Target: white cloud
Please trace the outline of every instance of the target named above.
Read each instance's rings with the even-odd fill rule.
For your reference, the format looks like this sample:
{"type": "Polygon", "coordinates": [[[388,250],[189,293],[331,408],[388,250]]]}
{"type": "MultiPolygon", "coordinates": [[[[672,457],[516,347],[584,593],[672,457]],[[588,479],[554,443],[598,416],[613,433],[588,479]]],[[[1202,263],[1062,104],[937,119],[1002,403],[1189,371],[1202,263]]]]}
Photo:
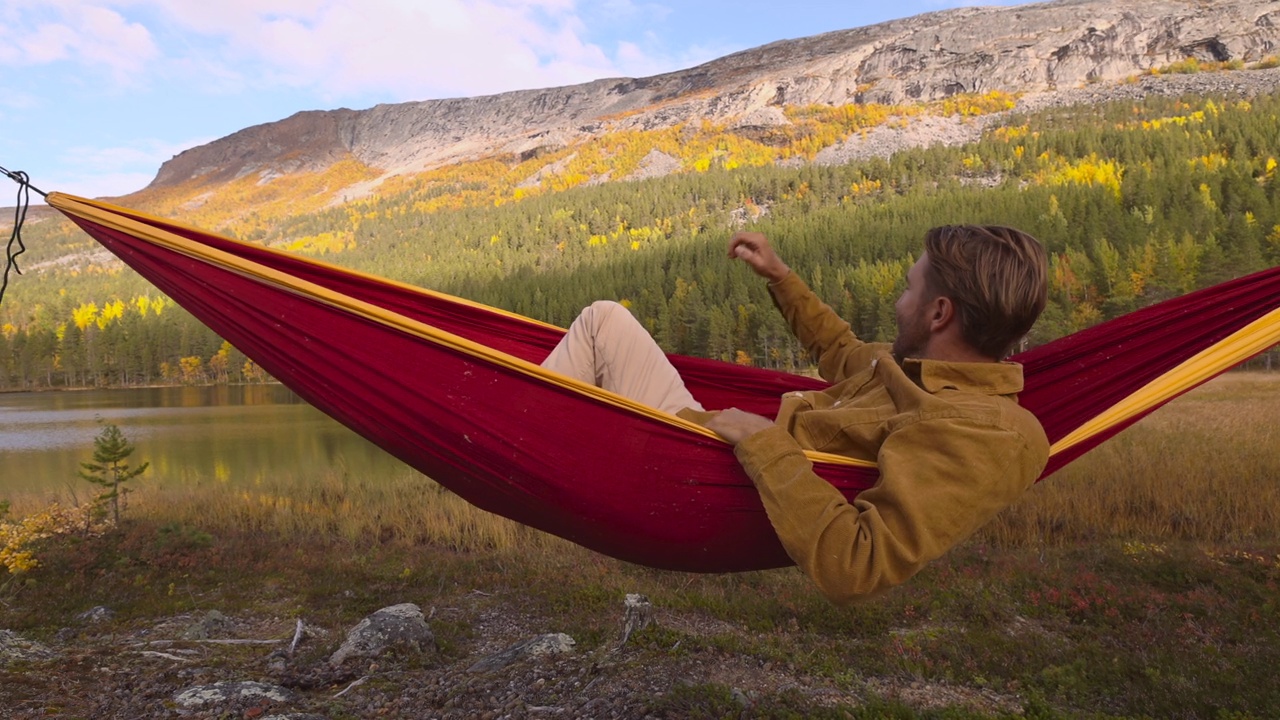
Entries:
{"type": "Polygon", "coordinates": [[[140,23],[130,22],[118,13],[104,8],[85,7],[79,20],[78,29],[82,34],[77,50],[79,55],[88,63],[106,66],[117,75],[127,75],[139,73],[147,63],[157,58],[160,54],[148,29],[140,23]]]}
{"type": "Polygon", "coordinates": [[[220,47],[219,54],[262,66],[264,79],[292,86],[314,88],[331,97],[381,92],[402,100],[435,96],[484,94],[514,88],[569,84],[618,73],[613,60],[598,46],[584,40],[584,27],[568,0],[436,0],[428,4],[403,0],[375,0],[322,3],[305,0],[277,0],[265,3],[232,0],[222,3],[185,4],[165,9],[187,32],[203,35],[220,47]]]}
{"type": "Polygon", "coordinates": [[[66,25],[50,23],[46,23],[33,28],[24,36],[18,38],[14,51],[22,64],[37,65],[67,59],[70,54],[70,48],[75,45],[78,38],[76,32],[66,25]]]}
{"type": "Polygon", "coordinates": [[[65,61],[78,63],[90,71],[107,73],[117,84],[131,84],[137,80],[148,63],[160,55],[149,30],[143,25],[127,19],[104,3],[87,0],[65,0],[43,4],[14,0],[0,15],[4,25],[0,28],[0,65],[17,66],[36,66],[65,61]]]}
{"type": "Polygon", "coordinates": [[[672,58],[654,36],[602,44],[592,41],[589,26],[631,30],[665,18],[671,11],[658,3],[629,0],[224,0],[213,2],[168,0],[6,0],[0,11],[0,65],[25,66],[74,61],[92,72],[106,72],[118,86],[144,84],[150,72],[226,93],[283,86],[316,92],[329,99],[380,96],[394,101],[485,94],[521,88],[557,86],[622,75],[638,76],[668,71],[710,58],[684,49],[672,58]]]}
{"type": "MultiPolygon", "coordinates": [[[[281,85],[317,91],[330,98],[379,95],[398,100],[493,93],[518,88],[555,86],[654,69],[674,69],[645,51],[649,44],[607,48],[589,40],[581,9],[574,0],[306,0],[228,0],[204,3],[177,3],[148,0],[150,10],[184,37],[183,48],[172,48],[178,68],[223,65],[223,78],[239,74],[257,86],[281,85]]],[[[626,17],[665,15],[666,9],[654,4],[637,5],[629,0],[607,0],[587,7],[593,17],[607,10],[616,24],[626,17]]]]}

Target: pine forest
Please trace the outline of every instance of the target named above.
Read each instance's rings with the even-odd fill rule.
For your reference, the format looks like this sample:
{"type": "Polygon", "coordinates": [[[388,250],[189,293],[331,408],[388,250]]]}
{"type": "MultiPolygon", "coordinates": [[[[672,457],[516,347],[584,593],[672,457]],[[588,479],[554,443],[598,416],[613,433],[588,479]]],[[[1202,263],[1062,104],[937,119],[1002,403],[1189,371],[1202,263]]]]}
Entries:
{"type": "MultiPolygon", "coordinates": [[[[231,235],[488,304],[564,326],[590,301],[613,298],[628,306],[668,351],[798,371],[807,366],[764,287],[745,265],[727,260],[725,249],[730,233],[746,227],[766,233],[789,264],[866,339],[891,340],[895,327],[893,306],[927,229],[939,224],[982,223],[1013,225],[1041,238],[1050,252],[1050,305],[1024,344],[1032,347],[1151,303],[1280,264],[1280,96],[1155,98],[1019,114],[1013,97],[994,93],[908,107],[867,106],[791,108],[786,128],[728,128],[707,124],[603,135],[574,147],[466,163],[381,183],[377,196],[343,202],[339,189],[380,175],[352,158],[315,174],[238,180],[224,186],[151,189],[121,201],[130,206],[231,235]],[[849,136],[928,114],[991,122],[977,143],[901,151],[891,157],[835,165],[812,162],[819,152],[849,136]],[[658,157],[679,165],[663,177],[624,181],[658,157]]],[[[65,222],[46,213],[23,228],[28,251],[0,309],[0,389],[264,381],[262,371],[65,222]]]]}

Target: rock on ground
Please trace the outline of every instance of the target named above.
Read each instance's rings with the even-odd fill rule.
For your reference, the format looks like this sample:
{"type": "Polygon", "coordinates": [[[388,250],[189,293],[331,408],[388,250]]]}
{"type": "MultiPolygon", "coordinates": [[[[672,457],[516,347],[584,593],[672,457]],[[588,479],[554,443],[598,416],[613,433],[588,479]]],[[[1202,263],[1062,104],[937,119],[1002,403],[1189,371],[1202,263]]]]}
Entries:
{"type": "Polygon", "coordinates": [[[392,648],[408,648],[420,653],[434,649],[435,639],[420,608],[413,603],[404,603],[381,609],[367,617],[349,632],[345,642],[330,658],[330,665],[337,666],[351,658],[375,657],[392,648]]]}
{"type": "Polygon", "coordinates": [[[275,702],[290,702],[293,698],[293,694],[285,688],[251,681],[228,681],[186,689],[174,696],[174,701],[179,707],[187,709],[200,709],[210,705],[260,700],[275,702]]]}
{"type": "Polygon", "coordinates": [[[505,667],[523,658],[530,658],[571,652],[577,641],[563,633],[552,633],[538,636],[517,644],[485,658],[470,667],[470,672],[487,672],[505,667]]]}
{"type": "Polygon", "coordinates": [[[29,662],[49,660],[55,658],[55,653],[40,643],[25,639],[9,630],[0,630],[0,666],[6,665],[13,662],[29,662]]]}

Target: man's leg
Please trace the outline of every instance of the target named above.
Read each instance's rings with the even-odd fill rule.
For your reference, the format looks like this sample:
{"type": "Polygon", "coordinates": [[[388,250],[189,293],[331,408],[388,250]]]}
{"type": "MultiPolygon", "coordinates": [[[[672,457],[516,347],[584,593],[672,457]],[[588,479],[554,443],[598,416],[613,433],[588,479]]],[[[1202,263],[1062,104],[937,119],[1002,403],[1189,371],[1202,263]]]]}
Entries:
{"type": "Polygon", "coordinates": [[[679,375],[649,334],[627,309],[616,302],[598,301],[584,309],[571,325],[563,339],[542,363],[543,367],[600,387],[669,413],[674,413],[683,408],[703,409],[688,391],[679,375]]]}

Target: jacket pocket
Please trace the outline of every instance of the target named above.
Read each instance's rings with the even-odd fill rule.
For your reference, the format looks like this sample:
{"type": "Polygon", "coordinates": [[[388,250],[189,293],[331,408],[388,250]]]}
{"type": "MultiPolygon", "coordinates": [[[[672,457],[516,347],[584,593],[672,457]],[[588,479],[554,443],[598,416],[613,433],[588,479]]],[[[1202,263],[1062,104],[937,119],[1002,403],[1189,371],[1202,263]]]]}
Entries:
{"type": "Polygon", "coordinates": [[[865,459],[874,459],[884,433],[884,424],[895,415],[891,407],[837,407],[832,409],[811,411],[797,415],[793,433],[802,446],[818,451],[850,455],[865,459]]]}

